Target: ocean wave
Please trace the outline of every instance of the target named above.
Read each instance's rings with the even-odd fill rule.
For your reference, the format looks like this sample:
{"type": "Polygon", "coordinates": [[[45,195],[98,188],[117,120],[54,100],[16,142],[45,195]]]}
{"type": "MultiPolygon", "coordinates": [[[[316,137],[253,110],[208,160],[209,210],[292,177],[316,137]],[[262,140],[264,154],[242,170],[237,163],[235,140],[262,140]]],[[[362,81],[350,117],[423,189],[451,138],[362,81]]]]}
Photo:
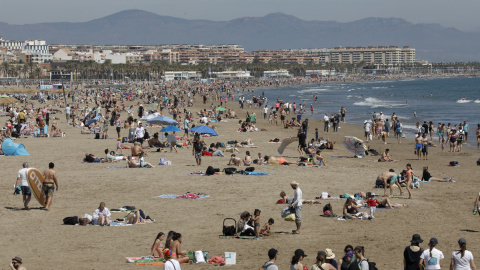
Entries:
{"type": "Polygon", "coordinates": [[[456,103],[469,103],[473,100],[459,99],[461,100],[457,100],[456,103]]]}
{"type": "Polygon", "coordinates": [[[394,108],[403,107],[407,106],[407,104],[399,103],[395,103],[392,101],[387,101],[372,97],[368,97],[363,101],[361,101],[353,103],[353,105],[360,106],[367,106],[371,108],[394,108]]]}
{"type": "Polygon", "coordinates": [[[480,100],[478,99],[473,102],[475,103],[480,103],[480,100]]]}
{"type": "Polygon", "coordinates": [[[305,89],[298,92],[301,93],[308,93],[321,92],[325,92],[330,90],[331,89],[323,88],[308,88],[310,89],[305,89]]]}

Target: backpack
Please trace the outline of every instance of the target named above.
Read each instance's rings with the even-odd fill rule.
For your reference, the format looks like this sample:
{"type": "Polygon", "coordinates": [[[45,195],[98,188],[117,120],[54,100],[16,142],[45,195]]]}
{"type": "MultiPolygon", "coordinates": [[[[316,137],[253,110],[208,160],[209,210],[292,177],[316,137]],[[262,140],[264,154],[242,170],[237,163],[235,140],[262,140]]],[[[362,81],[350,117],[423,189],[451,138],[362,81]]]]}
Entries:
{"type": "Polygon", "coordinates": [[[268,270],[270,266],[272,266],[275,264],[271,262],[268,262],[264,264],[259,270],[268,270]]]}
{"type": "Polygon", "coordinates": [[[255,171],[255,168],[253,167],[248,167],[244,170],[247,172],[251,172],[255,171]]]}
{"type": "Polygon", "coordinates": [[[367,260],[369,259],[365,259],[363,260],[367,261],[369,268],[369,270],[378,270],[378,267],[377,269],[376,264],[375,262],[371,262],[367,260]]]}
{"type": "Polygon", "coordinates": [[[398,131],[402,130],[401,129],[401,124],[397,122],[395,125],[395,129],[398,131]]]}
{"type": "Polygon", "coordinates": [[[477,165],[480,165],[480,159],[477,160],[477,165]]]}
{"type": "Polygon", "coordinates": [[[223,235],[228,236],[234,236],[236,232],[236,220],[232,218],[225,218],[223,222],[223,227],[222,229],[223,235]],[[232,220],[234,224],[235,225],[226,226],[225,223],[228,220],[232,220]]]}
{"type": "Polygon", "coordinates": [[[79,221],[78,216],[70,216],[72,217],[67,217],[63,219],[63,221],[64,225],[75,225],[79,223],[79,221]]]}
{"type": "Polygon", "coordinates": [[[212,166],[208,166],[210,167],[207,167],[207,169],[205,173],[205,175],[214,175],[215,173],[220,171],[221,170],[217,168],[213,168],[212,166]]]}
{"type": "Polygon", "coordinates": [[[325,213],[328,209],[331,213],[332,212],[332,208],[330,203],[326,204],[323,208],[323,213],[325,213]]]}

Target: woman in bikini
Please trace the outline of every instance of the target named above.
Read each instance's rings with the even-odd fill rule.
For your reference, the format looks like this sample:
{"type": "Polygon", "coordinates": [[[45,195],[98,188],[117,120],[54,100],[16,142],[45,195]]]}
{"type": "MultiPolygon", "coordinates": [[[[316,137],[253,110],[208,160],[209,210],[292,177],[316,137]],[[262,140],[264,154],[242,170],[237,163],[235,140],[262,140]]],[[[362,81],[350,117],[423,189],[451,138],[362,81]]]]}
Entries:
{"type": "Polygon", "coordinates": [[[358,206],[354,204],[352,197],[349,197],[346,201],[343,208],[343,214],[345,219],[356,219],[355,214],[356,214],[360,211],[359,210],[358,206]]]}
{"type": "Polygon", "coordinates": [[[151,256],[155,256],[155,251],[157,252],[158,256],[159,257],[163,257],[163,253],[164,247],[162,243],[162,242],[165,238],[165,234],[163,232],[159,232],[156,237],[153,244],[152,243],[151,252],[151,256]]]}
{"type": "Polygon", "coordinates": [[[171,250],[173,251],[172,258],[177,260],[180,264],[183,263],[188,263],[190,259],[186,251],[181,251],[182,235],[179,233],[175,233],[173,236],[173,240],[171,250]]]}

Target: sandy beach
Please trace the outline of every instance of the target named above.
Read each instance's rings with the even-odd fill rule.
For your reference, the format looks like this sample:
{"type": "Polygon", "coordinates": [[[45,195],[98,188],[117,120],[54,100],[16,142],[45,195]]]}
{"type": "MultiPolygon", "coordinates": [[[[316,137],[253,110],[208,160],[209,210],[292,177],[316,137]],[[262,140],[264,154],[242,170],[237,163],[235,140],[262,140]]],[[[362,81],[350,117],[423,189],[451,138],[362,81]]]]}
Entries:
{"type": "MultiPolygon", "coordinates": [[[[319,128],[321,136],[336,142],[334,149],[323,151],[328,167],[312,167],[269,165],[255,166],[256,171],[276,173],[276,175],[256,176],[233,175],[199,176],[187,175],[196,171],[205,171],[208,166],[222,169],[226,167],[231,153],[225,153],[225,157],[202,157],[202,166],[196,166],[191,147],[178,149],[178,153],[160,153],[147,149],[147,161],[157,166],[159,158],[167,158],[173,165],[144,169],[107,169],[108,166],[124,167],[126,163],[81,163],[87,152],[104,158],[104,149],[115,149],[116,141],[114,128],[110,127],[111,140],[95,140],[93,134],[80,134],[80,129],[66,124],[64,114],[54,114],[60,118],[59,127],[66,133],[66,137],[50,138],[19,138],[15,142],[24,144],[30,156],[0,156],[3,174],[1,188],[4,195],[0,199],[3,229],[0,238],[5,245],[1,249],[0,269],[7,269],[9,260],[15,256],[21,256],[27,269],[162,269],[161,266],[140,266],[125,262],[125,258],[149,255],[151,246],[157,233],[173,230],[183,234],[182,249],[208,251],[211,256],[218,256],[228,252],[237,252],[237,265],[222,267],[230,269],[259,269],[268,258],[267,251],[272,247],[279,250],[277,264],[280,269],[288,269],[294,250],[301,247],[308,256],[303,262],[310,269],[319,250],[332,249],[338,261],[343,255],[343,249],[348,244],[365,246],[365,257],[377,263],[378,269],[403,269],[403,249],[409,245],[412,234],[418,233],[426,241],[420,246],[427,248],[428,239],[436,237],[445,256],[442,266],[445,270],[450,262],[451,252],[458,247],[457,241],[461,236],[467,239],[469,250],[476,256],[480,250],[478,246],[479,235],[461,230],[478,230],[478,217],[472,214],[473,201],[478,194],[477,150],[464,147],[462,153],[451,153],[438,147],[430,147],[429,160],[416,160],[413,138],[406,138],[401,145],[391,136],[386,146],[381,140],[375,139],[367,145],[381,153],[387,146],[393,158],[401,161],[392,163],[374,162],[380,157],[371,155],[359,160],[341,144],[344,136],[363,138],[363,129],[360,125],[341,124],[338,133],[323,133],[323,121],[311,119],[307,140],[312,139],[315,128],[319,128]],[[344,200],[327,200],[318,205],[304,205],[302,211],[302,232],[297,235],[275,233],[258,241],[239,239],[219,239],[224,218],[238,218],[243,211],[253,212],[257,208],[261,210],[261,225],[274,217],[273,232],[289,232],[295,228],[295,223],[282,220],[280,213],[284,206],[275,204],[282,190],[293,197],[293,191],[289,184],[293,179],[299,182],[305,199],[314,199],[326,191],[335,197],[345,193],[374,192],[382,199],[383,189],[374,189],[376,177],[391,168],[398,172],[404,169],[407,163],[411,163],[416,174],[420,176],[425,165],[434,177],[452,177],[456,183],[421,183],[421,189],[413,190],[413,199],[407,199],[406,189],[402,197],[395,188],[391,203],[408,203],[407,207],[377,210],[374,220],[341,221],[334,218],[321,217],[323,205],[332,203],[334,213],[341,215],[344,200]],[[23,210],[21,195],[12,195],[17,173],[25,161],[42,172],[53,161],[59,182],[59,191],[55,192],[51,212],[43,211],[33,197],[30,211],[23,210]],[[157,221],[152,224],[143,224],[124,227],[74,226],[63,225],[62,219],[68,216],[91,214],[103,200],[109,209],[132,205],[143,210],[157,221]],[[191,200],[151,198],[163,194],[183,194],[187,192],[198,192],[209,194],[210,198],[191,200]],[[460,166],[450,167],[449,161],[458,161],[460,166]]],[[[298,130],[269,125],[261,110],[257,109],[257,126],[268,131],[242,133],[238,131],[238,119],[214,124],[220,136],[205,138],[206,144],[251,138],[256,149],[240,149],[239,157],[243,158],[247,150],[255,157],[260,153],[278,157],[278,143],[268,143],[269,139],[295,136],[298,130]]],[[[281,156],[294,162],[299,156],[296,143],[292,143],[281,156]]],[[[229,102],[228,107],[235,110],[242,120],[247,110],[241,110],[236,102],[229,102]]],[[[182,269],[213,269],[214,265],[182,265],[182,269]]],[[[186,109],[195,113],[204,108],[198,98],[195,106],[186,109]]],[[[125,213],[112,213],[113,218],[123,218],[125,213]]],[[[469,140],[475,139],[472,125],[469,140]]],[[[147,128],[151,135],[159,128],[147,128]]],[[[122,136],[127,136],[127,130],[121,129],[122,136]]],[[[3,124],[8,117],[0,117],[3,124]]]]}

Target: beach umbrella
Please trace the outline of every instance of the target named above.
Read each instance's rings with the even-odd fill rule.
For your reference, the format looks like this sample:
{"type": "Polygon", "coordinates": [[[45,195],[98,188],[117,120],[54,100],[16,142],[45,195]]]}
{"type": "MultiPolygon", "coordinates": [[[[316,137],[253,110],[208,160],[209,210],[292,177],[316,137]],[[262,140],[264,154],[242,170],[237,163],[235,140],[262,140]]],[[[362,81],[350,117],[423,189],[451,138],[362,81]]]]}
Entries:
{"type": "Polygon", "coordinates": [[[1,146],[2,150],[3,151],[5,155],[10,156],[10,155],[14,156],[19,155],[29,155],[29,154],[26,150],[23,144],[14,143],[10,138],[8,138],[4,140],[1,146]]]}
{"type": "Polygon", "coordinates": [[[367,149],[365,146],[363,141],[355,137],[351,136],[345,136],[344,139],[343,144],[346,148],[348,150],[351,152],[355,153],[356,156],[364,156],[367,149]]]}
{"type": "Polygon", "coordinates": [[[169,117],[163,116],[157,116],[147,121],[148,124],[157,125],[178,125],[179,123],[175,120],[169,117]]]}
{"type": "Polygon", "coordinates": [[[202,134],[208,134],[214,136],[218,136],[217,132],[212,128],[207,126],[197,126],[193,128],[188,131],[193,132],[194,132],[202,134]]]}
{"type": "Polygon", "coordinates": [[[170,132],[181,131],[181,129],[176,126],[172,125],[170,126],[165,127],[159,132],[170,132]]]}
{"type": "Polygon", "coordinates": [[[226,109],[225,108],[220,106],[221,107],[217,107],[216,110],[221,111],[225,111],[226,109]]]}

